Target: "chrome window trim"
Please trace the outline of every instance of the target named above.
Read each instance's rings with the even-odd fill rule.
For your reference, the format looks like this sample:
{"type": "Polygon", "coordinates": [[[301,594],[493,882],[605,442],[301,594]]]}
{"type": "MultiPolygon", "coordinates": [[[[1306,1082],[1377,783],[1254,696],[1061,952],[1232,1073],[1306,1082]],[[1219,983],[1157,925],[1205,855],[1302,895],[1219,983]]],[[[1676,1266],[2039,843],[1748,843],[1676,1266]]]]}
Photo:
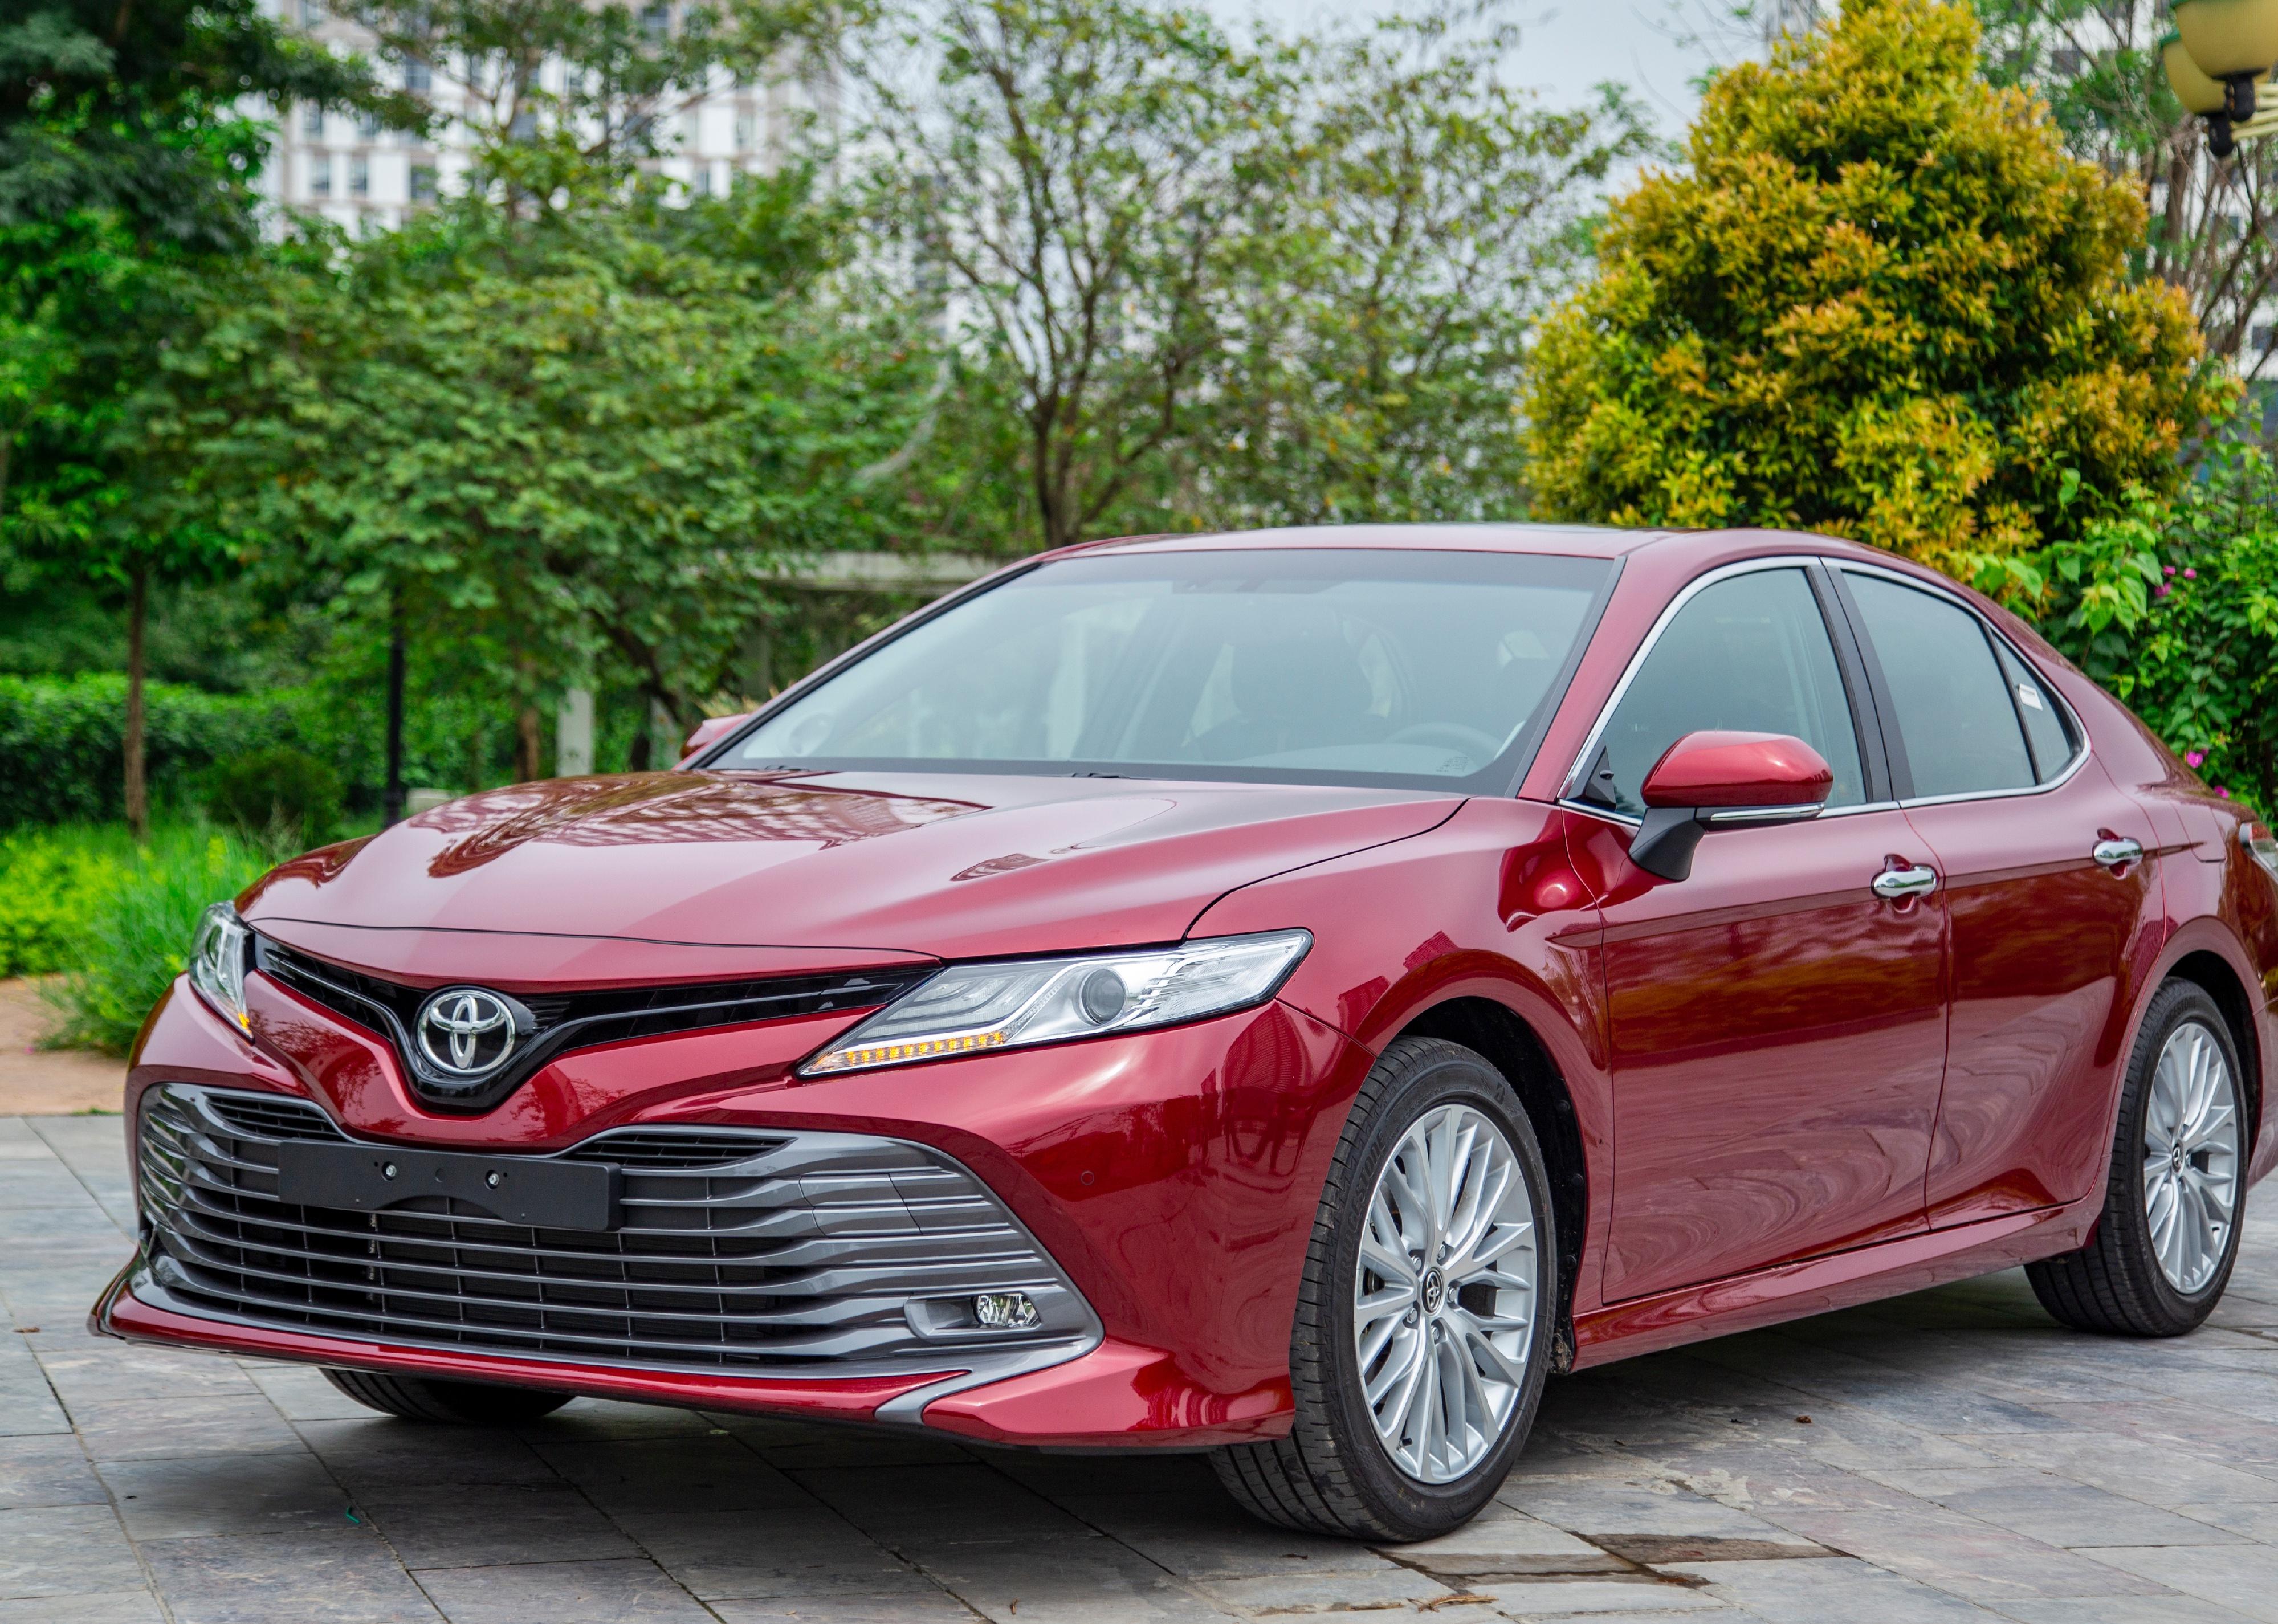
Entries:
{"type": "MultiPolygon", "coordinates": [[[[1579,793],[1610,720],[1667,628],[1695,595],[1710,586],[1739,576],[1781,568],[1808,568],[1835,561],[1820,554],[1782,554],[1740,560],[1709,570],[1687,583],[1657,617],[1608,698],[1563,782],[1556,803],[1571,809],[1607,817],[1627,827],[1637,827],[1639,819],[1579,799],[1579,793]]],[[[1855,807],[1829,810],[1820,814],[1825,818],[1874,809],[1874,803],[1855,807]]],[[[1837,640],[1833,628],[1827,629],[1831,651],[1837,640]]]]}
{"type": "MultiPolygon", "coordinates": [[[[1874,576],[1912,589],[1948,605],[1966,614],[2034,675],[2042,690],[2059,708],[2078,745],[2063,771],[2046,782],[2017,788],[1904,798],[1894,804],[1903,808],[2014,798],[2049,793],[2063,787],[2084,767],[2093,751],[2091,734],[2070,704],[2049,683],[2036,663],[1970,604],[1932,583],[1869,562],[1831,558],[1824,560],[1831,568],[1874,576]]],[[[1885,727],[1898,728],[1897,718],[1886,719],[1885,727]]],[[[1868,634],[1861,628],[1861,639],[1869,642],[1868,634]]]]}

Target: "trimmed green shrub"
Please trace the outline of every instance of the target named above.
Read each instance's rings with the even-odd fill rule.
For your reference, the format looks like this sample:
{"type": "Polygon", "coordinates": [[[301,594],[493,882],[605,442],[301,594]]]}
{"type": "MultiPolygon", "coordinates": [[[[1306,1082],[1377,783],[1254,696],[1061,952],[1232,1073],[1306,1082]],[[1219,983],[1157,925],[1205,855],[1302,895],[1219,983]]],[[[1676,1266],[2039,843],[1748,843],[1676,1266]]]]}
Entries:
{"type": "MultiPolygon", "coordinates": [[[[63,678],[0,676],[0,828],[22,824],[105,820],[121,815],[126,683],[123,675],[95,674],[63,678]]],[[[162,804],[182,804],[187,786],[213,762],[252,750],[293,741],[299,732],[292,691],[243,697],[213,695],[193,688],[156,682],[146,685],[146,743],[149,776],[162,804]]]]}
{"type": "Polygon", "coordinates": [[[232,897],[276,862],[279,855],[257,840],[209,826],[187,825],[159,831],[146,851],[130,859],[108,887],[98,890],[77,935],[76,964],[46,995],[63,1018],[48,1041],[57,1047],[85,1047],[120,1055],[126,1053],[147,1015],[173,978],[184,969],[196,922],[208,904],[232,897]]]}
{"type": "Polygon", "coordinates": [[[287,745],[275,745],[229,757],[209,770],[204,781],[204,803],[213,816],[243,831],[270,837],[275,843],[297,847],[317,844],[334,827],[341,811],[341,788],[339,775],[329,765],[304,751],[287,745]]]}

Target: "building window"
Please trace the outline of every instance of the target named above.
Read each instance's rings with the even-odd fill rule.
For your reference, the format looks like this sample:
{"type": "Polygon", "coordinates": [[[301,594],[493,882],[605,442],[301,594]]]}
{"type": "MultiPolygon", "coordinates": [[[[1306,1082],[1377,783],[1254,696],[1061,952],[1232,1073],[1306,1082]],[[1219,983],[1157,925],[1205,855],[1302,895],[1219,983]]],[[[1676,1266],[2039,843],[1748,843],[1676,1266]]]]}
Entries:
{"type": "Polygon", "coordinates": [[[370,175],[369,160],[365,156],[359,154],[351,157],[349,168],[349,189],[353,194],[360,196],[368,195],[370,191],[370,175]]]}
{"type": "Polygon", "coordinates": [[[356,117],[356,127],[359,136],[367,141],[378,140],[381,133],[381,122],[378,113],[364,111],[356,117]]]}
{"type": "Polygon", "coordinates": [[[669,5],[661,4],[648,5],[641,13],[641,25],[645,32],[653,37],[661,37],[669,32],[670,25],[670,9],[669,5]]]}
{"type": "Polygon", "coordinates": [[[2257,356],[2266,355],[2271,351],[2274,346],[2274,339],[2278,339],[2278,329],[2268,324],[2260,324],[2252,328],[2250,341],[2251,352],[2257,356]]]}
{"type": "Polygon", "coordinates": [[[406,91],[424,92],[432,88],[432,70],[426,62],[417,59],[409,59],[405,62],[403,68],[403,85],[406,91]]]}
{"type": "Polygon", "coordinates": [[[2076,48],[2061,47],[2054,50],[2051,57],[2051,70],[2055,76],[2065,78],[2077,78],[2087,66],[2086,53],[2076,48]]]}
{"type": "Polygon", "coordinates": [[[526,108],[516,111],[512,118],[508,131],[509,138],[517,141],[527,142],[534,141],[538,133],[538,122],[535,111],[526,108]]]}
{"type": "Polygon", "coordinates": [[[299,19],[303,27],[313,27],[325,21],[325,12],[319,0],[299,0],[299,19]]]}
{"type": "Polygon", "coordinates": [[[696,194],[701,197],[709,197],[713,191],[713,181],[712,166],[708,162],[699,162],[695,167],[694,186],[696,194]]]}
{"type": "Polygon", "coordinates": [[[752,147],[754,133],[755,119],[751,113],[740,113],[736,116],[734,126],[734,146],[738,152],[747,150],[752,147]]]}
{"type": "Polygon", "coordinates": [[[437,192],[437,172],[432,164],[413,164],[409,170],[409,195],[413,202],[431,202],[435,198],[437,192]]]}
{"type": "Polygon", "coordinates": [[[309,190],[311,197],[326,198],[332,194],[332,159],[329,154],[311,154],[309,159],[309,190]]]}
{"type": "Polygon", "coordinates": [[[311,140],[320,140],[324,137],[325,118],[323,108],[316,104],[309,104],[304,108],[302,118],[303,135],[311,140]]]}

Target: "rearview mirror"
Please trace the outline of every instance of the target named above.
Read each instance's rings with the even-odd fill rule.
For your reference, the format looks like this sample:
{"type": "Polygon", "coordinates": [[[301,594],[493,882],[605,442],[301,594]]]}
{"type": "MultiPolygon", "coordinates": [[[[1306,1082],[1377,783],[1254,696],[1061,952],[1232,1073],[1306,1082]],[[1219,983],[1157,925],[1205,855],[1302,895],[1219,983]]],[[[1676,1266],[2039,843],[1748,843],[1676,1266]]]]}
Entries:
{"type": "Polygon", "coordinates": [[[744,713],[730,715],[708,718],[699,724],[688,736],[680,765],[685,765],[687,761],[749,720],[754,713],[744,713]]]}
{"type": "Polygon", "coordinates": [[[1640,793],[1647,812],[1629,853],[1633,864],[1662,878],[1679,881],[1689,876],[1693,853],[1702,835],[1713,828],[1798,822],[1818,815],[1833,787],[1832,769],[1811,745],[1790,735],[1704,729],[1686,735],[1672,744],[1647,775],[1640,793]]]}

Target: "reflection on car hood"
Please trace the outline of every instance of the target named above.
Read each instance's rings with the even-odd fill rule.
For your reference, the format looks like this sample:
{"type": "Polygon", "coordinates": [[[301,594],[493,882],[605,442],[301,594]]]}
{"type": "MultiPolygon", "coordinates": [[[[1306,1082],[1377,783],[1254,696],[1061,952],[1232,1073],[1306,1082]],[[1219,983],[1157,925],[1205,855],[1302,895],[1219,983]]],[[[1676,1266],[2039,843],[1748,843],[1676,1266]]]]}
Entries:
{"type": "Polygon", "coordinates": [[[247,919],[294,936],[294,923],[369,929],[504,933],[731,946],[850,949],[970,957],[1175,940],[1218,896],[1265,876],[1425,831],[1449,816],[1462,797],[1410,790],[986,775],[670,773],[554,780],[480,794],[429,812],[365,840],[322,850],[279,867],[239,899],[247,919]]]}

